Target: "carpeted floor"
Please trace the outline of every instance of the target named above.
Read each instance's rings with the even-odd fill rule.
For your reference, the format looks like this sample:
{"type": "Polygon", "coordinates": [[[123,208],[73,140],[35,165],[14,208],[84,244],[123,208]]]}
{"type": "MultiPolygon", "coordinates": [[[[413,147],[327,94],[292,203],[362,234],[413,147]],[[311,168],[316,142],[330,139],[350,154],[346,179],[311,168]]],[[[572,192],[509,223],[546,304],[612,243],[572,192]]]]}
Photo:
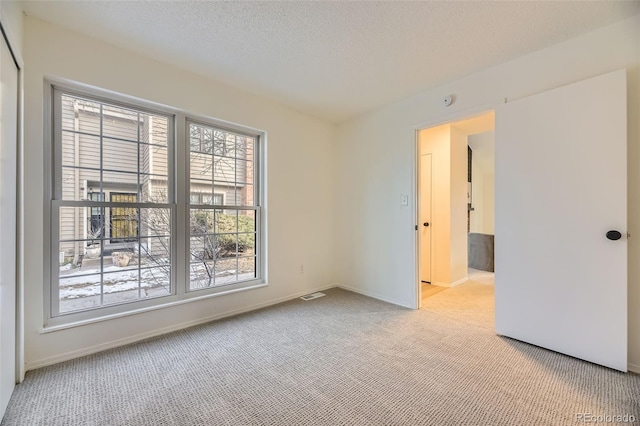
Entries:
{"type": "Polygon", "coordinates": [[[493,331],[492,286],[481,282],[470,282],[432,296],[423,311],[408,310],[339,289],[328,290],[327,296],[308,302],[298,300],[34,371],[15,390],[2,425],[403,425],[576,425],[576,414],[607,415],[631,414],[640,419],[640,375],[624,374],[495,335],[493,331]]]}

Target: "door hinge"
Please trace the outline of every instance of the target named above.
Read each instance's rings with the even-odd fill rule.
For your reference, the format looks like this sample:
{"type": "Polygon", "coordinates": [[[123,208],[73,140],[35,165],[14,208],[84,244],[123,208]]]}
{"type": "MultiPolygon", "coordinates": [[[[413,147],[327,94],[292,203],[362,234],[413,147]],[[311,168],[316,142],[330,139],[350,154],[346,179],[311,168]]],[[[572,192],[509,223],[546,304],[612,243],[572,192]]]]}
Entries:
{"type": "Polygon", "coordinates": [[[417,232],[418,228],[418,225],[415,225],[415,229],[417,232]]]}

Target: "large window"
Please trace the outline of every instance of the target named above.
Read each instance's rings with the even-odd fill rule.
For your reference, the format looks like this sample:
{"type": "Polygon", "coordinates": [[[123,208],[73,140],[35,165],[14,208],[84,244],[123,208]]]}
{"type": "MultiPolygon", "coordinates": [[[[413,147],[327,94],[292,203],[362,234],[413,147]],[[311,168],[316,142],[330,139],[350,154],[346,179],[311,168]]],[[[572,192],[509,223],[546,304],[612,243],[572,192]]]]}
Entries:
{"type": "Polygon", "coordinates": [[[48,207],[51,220],[50,251],[51,271],[48,289],[47,318],[53,324],[106,315],[259,284],[263,282],[260,189],[259,171],[260,133],[221,124],[212,119],[190,118],[184,113],[166,108],[148,108],[144,102],[125,102],[95,93],[54,87],[52,91],[52,168],[50,176],[51,203],[48,207]]]}

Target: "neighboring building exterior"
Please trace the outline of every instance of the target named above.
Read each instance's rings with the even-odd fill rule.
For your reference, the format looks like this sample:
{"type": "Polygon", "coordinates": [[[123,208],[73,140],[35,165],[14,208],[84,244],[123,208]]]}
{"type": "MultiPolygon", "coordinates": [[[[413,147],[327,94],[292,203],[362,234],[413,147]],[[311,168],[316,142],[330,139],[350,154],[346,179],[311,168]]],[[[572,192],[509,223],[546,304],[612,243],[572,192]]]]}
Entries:
{"type": "MultiPolygon", "coordinates": [[[[62,173],[62,199],[134,203],[168,203],[169,148],[168,137],[170,117],[142,113],[63,94],[61,111],[62,117],[61,141],[62,173]]],[[[239,206],[253,204],[253,138],[193,123],[190,126],[190,204],[239,206]]],[[[60,217],[60,263],[77,263],[89,248],[99,245],[99,239],[103,241],[103,254],[107,255],[116,250],[136,249],[130,243],[142,236],[169,234],[168,210],[142,209],[139,215],[136,208],[122,207],[61,208],[60,217]],[[158,214],[163,215],[167,220],[158,220],[158,214]]]]}

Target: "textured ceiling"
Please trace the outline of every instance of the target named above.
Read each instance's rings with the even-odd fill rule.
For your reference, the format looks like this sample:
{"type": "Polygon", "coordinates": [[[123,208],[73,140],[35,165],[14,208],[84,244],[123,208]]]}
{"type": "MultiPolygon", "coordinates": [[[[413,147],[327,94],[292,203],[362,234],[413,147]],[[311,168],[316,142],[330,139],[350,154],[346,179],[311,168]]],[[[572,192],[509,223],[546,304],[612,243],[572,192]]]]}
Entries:
{"type": "Polygon", "coordinates": [[[615,21],[640,13],[640,0],[629,1],[501,2],[476,1],[380,2],[275,2],[107,1],[26,1],[23,5],[27,14],[95,37],[168,63],[174,64],[259,95],[269,97],[296,109],[335,122],[343,121],[353,116],[414,94],[419,91],[559,42],[615,21]]]}

